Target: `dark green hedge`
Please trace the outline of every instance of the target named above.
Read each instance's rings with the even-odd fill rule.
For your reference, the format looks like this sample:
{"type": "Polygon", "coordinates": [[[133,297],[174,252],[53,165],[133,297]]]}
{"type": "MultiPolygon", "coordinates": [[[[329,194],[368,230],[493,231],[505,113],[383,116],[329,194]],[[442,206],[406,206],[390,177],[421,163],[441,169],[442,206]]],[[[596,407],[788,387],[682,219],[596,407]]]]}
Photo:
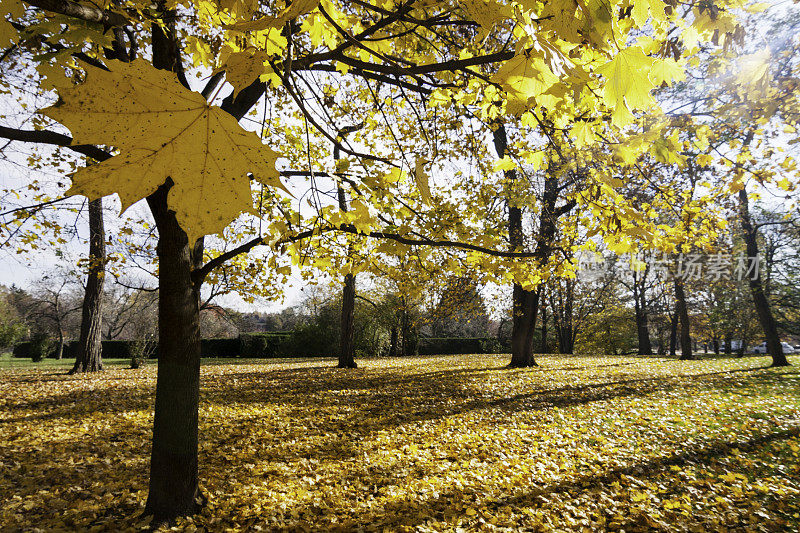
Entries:
{"type": "MultiPolygon", "coordinates": [[[[133,341],[123,340],[102,340],[102,358],[128,358],[132,356],[131,347],[133,341]]],[[[20,358],[27,358],[31,357],[31,348],[32,344],[29,340],[15,345],[12,353],[13,357],[20,358]]],[[[76,354],[77,344],[76,340],[65,343],[62,356],[65,358],[74,358],[76,354]]],[[[55,355],[56,345],[57,344],[53,343],[48,357],[52,357],[55,355]]]]}
{"type": "Polygon", "coordinates": [[[449,354],[475,354],[504,353],[510,351],[510,347],[504,345],[494,337],[480,338],[431,337],[431,338],[419,338],[419,355],[426,355],[449,354]]]}
{"type": "Polygon", "coordinates": [[[211,339],[201,339],[201,357],[222,358],[235,358],[239,356],[240,352],[240,343],[238,338],[213,338],[211,339]]]}
{"type": "Polygon", "coordinates": [[[257,333],[243,334],[239,336],[240,346],[240,356],[244,358],[272,358],[289,357],[293,355],[293,336],[291,332],[276,332],[272,333],[257,333]]]}
{"type": "MultiPolygon", "coordinates": [[[[338,342],[331,342],[330,339],[320,338],[313,339],[306,330],[291,332],[249,333],[234,338],[201,339],[201,356],[208,358],[265,358],[335,356],[338,348],[338,342]]],[[[511,349],[494,338],[419,338],[419,354],[424,355],[449,354],[463,354],[504,353],[511,349]]],[[[134,341],[126,340],[103,340],[102,346],[104,358],[129,358],[133,355],[134,341]]],[[[13,357],[26,358],[31,357],[31,342],[22,342],[14,346],[13,357]]],[[[73,341],[64,345],[63,358],[74,358],[77,343],[73,341]]],[[[153,358],[157,358],[157,349],[153,358]]]]}

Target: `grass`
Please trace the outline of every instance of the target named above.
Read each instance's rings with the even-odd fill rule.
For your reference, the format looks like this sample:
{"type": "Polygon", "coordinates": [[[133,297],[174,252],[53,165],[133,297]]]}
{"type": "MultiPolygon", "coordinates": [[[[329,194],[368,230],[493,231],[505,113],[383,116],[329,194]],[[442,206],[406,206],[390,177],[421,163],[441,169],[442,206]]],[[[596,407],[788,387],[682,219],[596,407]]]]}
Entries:
{"type": "MultiPolygon", "coordinates": [[[[52,359],[44,359],[39,362],[34,362],[29,358],[13,358],[10,353],[0,354],[0,369],[26,369],[30,370],[43,369],[62,369],[65,371],[71,369],[75,361],[71,358],[64,358],[60,360],[52,359]]],[[[130,358],[123,359],[103,359],[104,366],[117,367],[130,365],[130,358]]]]}
{"type": "MultiPolygon", "coordinates": [[[[0,369],[13,369],[42,370],[51,369],[55,372],[62,369],[66,372],[73,367],[74,362],[73,358],[53,359],[44,359],[38,362],[34,362],[29,358],[13,358],[11,352],[0,354],[0,369]]],[[[202,358],[201,365],[239,365],[268,364],[267,360],[255,358],[240,358],[236,359],[226,358],[202,358]]],[[[103,367],[130,367],[130,358],[103,358],[103,367]]],[[[308,361],[308,358],[283,358],[278,361],[282,363],[308,361]]],[[[157,359],[145,360],[145,365],[157,365],[157,359]]],[[[331,361],[331,358],[315,358],[314,361],[331,361]]]]}
{"type": "MultiPolygon", "coordinates": [[[[654,358],[543,356],[540,369],[504,369],[508,356],[440,356],[361,360],[357,371],[334,370],[332,360],[212,361],[202,368],[200,476],[209,504],[200,515],[180,522],[180,530],[237,531],[441,531],[462,530],[791,531],[800,527],[800,359],[789,357],[794,367],[767,370],[768,358],[714,359],[687,362],[654,358]]],[[[140,515],[145,499],[156,366],[135,370],[114,366],[96,376],[65,376],[54,367],[0,368],[0,495],[0,530],[135,530],[147,524],[140,515]]]]}

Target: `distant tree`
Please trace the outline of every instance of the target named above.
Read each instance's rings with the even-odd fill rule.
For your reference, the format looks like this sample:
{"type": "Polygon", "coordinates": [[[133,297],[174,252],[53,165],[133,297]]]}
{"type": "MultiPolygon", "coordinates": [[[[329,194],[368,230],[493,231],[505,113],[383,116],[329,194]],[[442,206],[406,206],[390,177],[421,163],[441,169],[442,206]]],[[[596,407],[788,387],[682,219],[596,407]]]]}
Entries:
{"type": "Polygon", "coordinates": [[[155,333],[157,324],[157,307],[158,299],[157,292],[148,290],[127,289],[119,284],[106,291],[103,309],[103,337],[107,339],[137,339],[144,335],[150,335],[155,333]]]}
{"type": "Polygon", "coordinates": [[[34,286],[32,307],[25,316],[31,327],[32,333],[46,335],[55,338],[55,345],[54,358],[59,359],[63,358],[63,351],[66,340],[77,336],[79,325],[78,312],[81,308],[80,294],[76,290],[75,279],[65,272],[45,276],[34,286]]]}
{"type": "Polygon", "coordinates": [[[616,294],[609,292],[602,297],[602,304],[598,311],[589,316],[583,328],[577,332],[575,343],[575,351],[579,353],[598,354],[622,354],[633,350],[637,342],[637,333],[634,309],[620,302],[616,294]]]}
{"type": "Polygon", "coordinates": [[[10,289],[4,286],[0,286],[0,351],[12,347],[15,343],[23,338],[27,334],[28,328],[23,319],[14,305],[12,295],[12,291],[17,289],[10,289]]]}
{"type": "Polygon", "coordinates": [[[442,291],[436,306],[430,313],[428,317],[431,331],[434,337],[483,337],[488,335],[488,325],[489,319],[484,299],[480,293],[478,284],[474,279],[466,276],[452,278],[442,291]]]}

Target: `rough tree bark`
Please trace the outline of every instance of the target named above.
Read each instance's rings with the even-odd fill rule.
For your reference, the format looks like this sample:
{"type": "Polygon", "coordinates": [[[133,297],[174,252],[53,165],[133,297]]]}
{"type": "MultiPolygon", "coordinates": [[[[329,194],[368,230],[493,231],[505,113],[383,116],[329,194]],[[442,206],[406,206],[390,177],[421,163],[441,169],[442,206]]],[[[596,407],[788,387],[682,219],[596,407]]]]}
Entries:
{"type": "Polygon", "coordinates": [[[356,288],[355,285],[355,277],[352,273],[348,273],[345,277],[342,293],[341,328],[340,350],[337,368],[358,368],[354,358],[354,315],[356,288]]]}
{"type": "Polygon", "coordinates": [[[667,353],[667,349],[665,337],[664,333],[665,329],[660,325],[657,330],[657,340],[658,346],[657,355],[664,355],[667,353]]]}
{"type": "MultiPolygon", "coordinates": [[[[187,235],[180,226],[173,211],[168,209],[167,196],[173,181],[169,180],[146,199],[159,232],[157,251],[159,266],[159,303],[158,310],[159,350],[150,470],[149,491],[144,513],[152,516],[152,527],[171,524],[177,517],[195,514],[204,503],[198,484],[198,424],[200,352],[199,320],[201,280],[194,282],[192,274],[202,261],[203,239],[199,239],[194,247],[190,246],[187,235]]],[[[162,6],[164,26],[152,24],[153,65],[157,68],[174,72],[185,82],[182,69],[175,30],[175,12],[162,6]]]]}
{"type": "Polygon", "coordinates": [[[670,317],[670,325],[669,348],[669,355],[673,357],[677,354],[677,344],[678,320],[678,315],[677,310],[672,313],[670,317]]]}
{"type": "Polygon", "coordinates": [[[694,359],[693,353],[689,319],[683,284],[678,278],[675,278],[674,283],[676,306],[675,312],[680,322],[680,339],[681,353],[680,360],[690,360],[694,359]]]}
{"type": "Polygon", "coordinates": [[[82,315],[78,345],[76,351],[76,361],[69,374],[99,371],[103,369],[102,358],[102,300],[106,259],[103,211],[102,198],[88,202],[90,238],[89,269],[82,307],[82,315]]]}
{"type": "Polygon", "coordinates": [[[159,262],[159,350],[149,489],[145,514],[152,515],[154,526],[172,523],[176,517],[198,513],[203,502],[198,483],[198,414],[200,371],[200,337],[199,332],[200,286],[192,280],[193,269],[197,267],[202,256],[202,245],[190,247],[187,236],[167,206],[168,181],[147,199],[159,232],[157,254],[159,262]]]}
{"type": "Polygon", "coordinates": [[[402,356],[416,355],[418,350],[418,335],[416,322],[412,318],[409,309],[409,302],[403,297],[400,301],[401,305],[400,324],[400,335],[401,339],[400,346],[400,351],[402,356]]]}
{"type": "MultiPolygon", "coordinates": [[[[538,292],[526,290],[520,284],[514,283],[512,291],[512,307],[511,360],[509,366],[515,368],[538,366],[533,355],[533,343],[538,307],[538,292]]],[[[509,200],[507,204],[509,213],[508,220],[508,230],[510,247],[511,251],[520,251],[524,243],[523,239],[522,212],[521,208],[509,200]]],[[[496,152],[501,159],[507,155],[507,136],[505,127],[501,123],[493,133],[493,139],[496,152]]],[[[515,169],[504,171],[505,178],[512,183],[517,180],[517,174],[515,169]]]]}
{"type": "MultiPolygon", "coordinates": [[[[83,303],[80,335],[76,353],[76,362],[69,374],[102,370],[102,315],[104,278],[106,261],[104,223],[102,197],[89,202],[90,251],[89,255],[90,265],[83,303]]],[[[111,48],[104,51],[106,58],[127,62],[133,60],[135,53],[135,45],[127,50],[124,44],[126,39],[125,33],[121,27],[114,27],[111,32],[114,37],[111,48]]]]}
{"type": "Polygon", "coordinates": [[[54,359],[59,360],[63,359],[64,346],[65,342],[63,329],[60,327],[58,327],[58,340],[56,350],[54,355],[54,359]]]}
{"type": "MultiPolygon", "coordinates": [[[[340,349],[337,368],[358,368],[354,358],[354,318],[356,287],[354,273],[346,274],[342,291],[342,302],[340,326],[340,349]]],[[[339,185],[337,189],[339,207],[342,212],[347,212],[347,202],[344,189],[339,185]]],[[[333,150],[334,160],[338,161],[340,156],[338,145],[335,145],[333,150]]],[[[352,251],[348,249],[348,257],[352,251]]]]}
{"type": "Polygon", "coordinates": [[[772,358],[772,366],[790,366],[781,344],[776,322],[762,285],[760,270],[758,263],[759,253],[757,238],[757,229],[752,222],[749,210],[749,202],[747,188],[743,187],[738,193],[740,222],[746,247],[748,262],[755,265],[755,270],[749,277],[749,287],[759,321],[765,336],[767,350],[772,358]]]}
{"type": "Polygon", "coordinates": [[[512,357],[509,366],[513,368],[521,368],[538,366],[533,353],[533,345],[538,309],[538,292],[524,290],[520,284],[514,284],[512,296],[513,300],[512,309],[513,316],[512,321],[512,337],[511,341],[512,357]]]}
{"type": "Polygon", "coordinates": [[[558,296],[558,306],[554,306],[553,317],[558,341],[559,353],[564,354],[572,354],[574,350],[575,329],[573,321],[574,295],[574,281],[568,279],[564,281],[563,288],[559,285],[558,296]]]}

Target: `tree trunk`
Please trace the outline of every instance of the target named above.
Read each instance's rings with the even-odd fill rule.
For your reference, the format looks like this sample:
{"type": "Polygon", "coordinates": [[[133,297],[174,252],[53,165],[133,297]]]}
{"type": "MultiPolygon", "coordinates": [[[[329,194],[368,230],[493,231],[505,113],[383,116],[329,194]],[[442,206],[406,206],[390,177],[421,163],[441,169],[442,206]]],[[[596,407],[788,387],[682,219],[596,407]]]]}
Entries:
{"type": "Polygon", "coordinates": [[[648,323],[648,318],[646,313],[642,311],[636,315],[638,344],[638,355],[652,355],[652,346],[650,341],[648,323]]]}
{"type": "Polygon", "coordinates": [[[355,286],[355,276],[349,272],[345,277],[342,293],[341,328],[340,341],[340,350],[338,362],[338,368],[357,368],[357,364],[354,360],[354,330],[355,286]]]}
{"type": "Polygon", "coordinates": [[[89,201],[90,257],[89,269],[82,308],[82,314],[79,340],[76,349],[76,360],[70,374],[103,370],[102,357],[102,315],[103,291],[106,257],[102,198],[89,201]]]}
{"type": "Polygon", "coordinates": [[[677,349],[677,343],[678,321],[678,314],[676,310],[670,317],[670,326],[669,349],[669,355],[673,357],[676,355],[677,349]]]}
{"type": "MultiPolygon", "coordinates": [[[[167,196],[173,181],[169,180],[146,199],[160,235],[157,246],[159,285],[158,323],[159,335],[159,351],[148,499],[143,514],[153,516],[151,527],[172,524],[177,517],[195,514],[203,505],[204,499],[199,489],[198,474],[198,418],[200,363],[199,313],[200,309],[200,282],[195,283],[192,277],[193,270],[202,263],[203,239],[199,239],[191,248],[187,235],[180,226],[173,211],[168,209],[167,196]]],[[[164,25],[152,24],[153,63],[156,68],[175,72],[186,86],[175,29],[175,11],[164,9],[161,3],[164,25]]]]}
{"type": "Polygon", "coordinates": [[[783,351],[776,323],[768,300],[763,289],[758,261],[759,257],[757,238],[757,230],[752,223],[749,211],[749,201],[746,189],[744,187],[738,192],[740,220],[747,252],[748,264],[755,264],[755,271],[749,277],[749,286],[759,321],[765,336],[767,350],[772,358],[772,366],[789,366],[789,363],[783,351]]]}
{"type": "Polygon", "coordinates": [[[59,337],[55,354],[54,358],[57,360],[61,360],[63,358],[64,344],[64,334],[63,330],[59,327],[58,333],[59,337]]]}
{"type": "Polygon", "coordinates": [[[202,505],[198,484],[198,420],[200,357],[199,317],[200,305],[200,290],[192,279],[192,272],[202,256],[202,245],[190,248],[186,234],[179,225],[173,211],[169,211],[166,204],[168,186],[164,186],[147,198],[159,232],[157,251],[159,263],[159,351],[149,490],[145,513],[153,516],[153,525],[171,524],[175,518],[196,513],[202,505]]]}
{"type": "Polygon", "coordinates": [[[558,330],[558,336],[559,352],[562,354],[572,354],[574,350],[573,339],[574,338],[572,324],[563,324],[558,330]]]}
{"type": "Polygon", "coordinates": [[[634,279],[633,285],[636,323],[638,343],[637,355],[652,355],[652,347],[649,335],[648,316],[646,306],[645,283],[646,277],[646,272],[638,279],[634,279]]]}
{"type": "Polygon", "coordinates": [[[666,354],[666,344],[664,336],[664,328],[660,325],[657,330],[658,351],[657,352],[658,355],[662,356],[666,354]]]}
{"type": "Polygon", "coordinates": [[[719,338],[715,337],[712,340],[713,352],[714,350],[715,355],[719,355],[720,353],[720,345],[719,338]]]}
{"type": "Polygon", "coordinates": [[[396,324],[391,327],[389,357],[396,357],[398,353],[398,328],[396,324]]]}
{"type": "MultiPolygon", "coordinates": [[[[512,290],[512,323],[511,346],[512,354],[509,366],[516,368],[538,366],[533,355],[533,343],[538,305],[538,293],[523,289],[522,285],[515,283],[512,290]]],[[[507,203],[508,211],[508,228],[510,247],[512,251],[521,251],[523,244],[522,210],[509,199],[507,203]]],[[[498,157],[502,158],[507,155],[507,136],[505,127],[501,123],[493,133],[494,146],[498,157]]],[[[512,183],[517,180],[516,169],[504,171],[505,178],[512,183]]]]}
{"type": "Polygon", "coordinates": [[[559,289],[559,302],[558,309],[554,308],[553,313],[558,341],[559,353],[564,354],[572,354],[574,351],[575,327],[573,321],[574,293],[574,282],[568,279],[564,281],[563,290],[559,289]]]}
{"type": "MultiPolygon", "coordinates": [[[[354,358],[354,332],[355,286],[355,277],[352,273],[348,273],[345,277],[344,285],[342,291],[342,304],[340,328],[340,350],[337,368],[358,368],[354,358]]],[[[343,187],[340,184],[337,188],[337,192],[339,207],[342,212],[348,212],[347,201],[343,187]]],[[[340,152],[339,145],[335,143],[333,149],[333,154],[334,160],[338,163],[340,156],[340,152]]],[[[348,245],[348,257],[350,257],[353,249],[348,245]]]]}
{"type": "Polygon", "coordinates": [[[540,306],[542,310],[541,342],[540,343],[540,353],[544,354],[548,353],[549,347],[548,348],[547,337],[548,333],[547,324],[547,304],[544,300],[544,292],[543,297],[540,306]]]}
{"type": "Polygon", "coordinates": [[[401,317],[401,326],[400,330],[401,338],[401,352],[403,356],[416,355],[418,350],[418,336],[416,326],[411,319],[406,302],[404,299],[402,303],[403,307],[401,317]]]}
{"type": "Polygon", "coordinates": [[[512,333],[512,358],[509,366],[515,368],[521,368],[537,366],[533,352],[533,344],[538,308],[538,292],[523,290],[521,285],[515,284],[513,290],[513,306],[512,333]]]}
{"type": "Polygon", "coordinates": [[[676,278],[674,282],[675,295],[676,299],[676,314],[679,318],[680,322],[680,337],[681,353],[680,360],[690,360],[694,359],[693,353],[689,319],[683,284],[676,278]]]}
{"type": "Polygon", "coordinates": [[[563,354],[567,354],[571,355],[574,351],[574,336],[571,326],[562,330],[559,341],[559,351],[563,354]]]}
{"type": "Polygon", "coordinates": [[[726,334],[724,340],[724,353],[727,354],[731,354],[732,352],[732,335],[730,334],[726,334]]]}
{"type": "Polygon", "coordinates": [[[400,343],[400,351],[403,356],[409,355],[408,338],[409,332],[409,323],[407,311],[404,308],[401,313],[400,322],[400,332],[401,336],[400,343]]]}

